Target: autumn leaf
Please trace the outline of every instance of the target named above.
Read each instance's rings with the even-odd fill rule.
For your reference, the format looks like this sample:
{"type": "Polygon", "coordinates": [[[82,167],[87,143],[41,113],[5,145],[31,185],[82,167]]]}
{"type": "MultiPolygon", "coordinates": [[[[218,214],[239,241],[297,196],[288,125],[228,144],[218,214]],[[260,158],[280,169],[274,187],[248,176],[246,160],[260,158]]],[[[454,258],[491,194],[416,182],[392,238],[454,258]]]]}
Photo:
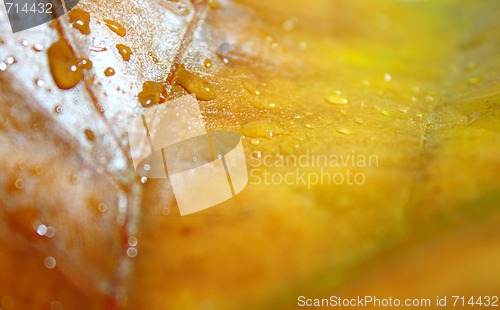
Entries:
{"type": "Polygon", "coordinates": [[[349,1],[345,0],[281,1],[83,1],[71,13],[51,23],[12,35],[5,10],[0,12],[1,196],[0,306],[4,309],[164,309],[220,309],[291,308],[297,305],[297,296],[374,295],[435,298],[439,294],[494,295],[499,284],[499,213],[500,197],[499,56],[498,17],[500,7],[496,1],[349,1]],[[242,135],[251,179],[246,189],[235,198],[200,213],[180,218],[169,179],[145,179],[136,175],[130,159],[127,132],[129,122],[147,110],[190,92],[197,96],[209,130],[232,130],[242,135]],[[280,158],[324,158],[333,155],[338,159],[360,156],[373,159],[367,164],[279,165],[280,158]],[[338,178],[313,182],[306,177],[325,175],[338,178]]]}

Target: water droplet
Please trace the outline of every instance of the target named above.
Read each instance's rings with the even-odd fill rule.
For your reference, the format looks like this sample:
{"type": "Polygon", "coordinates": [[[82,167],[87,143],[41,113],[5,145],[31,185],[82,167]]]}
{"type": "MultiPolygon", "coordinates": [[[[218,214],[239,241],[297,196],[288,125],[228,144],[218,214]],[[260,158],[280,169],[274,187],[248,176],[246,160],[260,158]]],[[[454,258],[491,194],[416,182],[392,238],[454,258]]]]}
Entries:
{"type": "Polygon", "coordinates": [[[87,128],[84,132],[86,136],[86,138],[90,141],[94,141],[95,137],[95,136],[92,130],[88,129],[87,128]]]}
{"type": "Polygon", "coordinates": [[[311,129],[315,129],[316,128],[313,124],[309,124],[309,123],[305,125],[306,128],[311,129]]]}
{"type": "Polygon", "coordinates": [[[124,36],[126,35],[126,29],[120,24],[114,21],[110,20],[104,20],[104,21],[109,29],[118,35],[123,37],[124,36]]]}
{"type": "Polygon", "coordinates": [[[71,177],[71,182],[76,184],[79,183],[80,179],[79,180],[78,174],[77,176],[76,174],[71,177]]]}
{"type": "Polygon", "coordinates": [[[384,76],[384,81],[387,82],[393,81],[392,80],[392,76],[388,73],[387,72],[384,76]]]}
{"type": "Polygon", "coordinates": [[[34,44],[33,46],[33,50],[36,52],[41,52],[44,48],[45,47],[41,44],[34,44]]]}
{"type": "Polygon", "coordinates": [[[262,101],[255,101],[250,104],[256,108],[262,110],[272,110],[276,108],[277,106],[275,103],[262,101]]]}
{"type": "Polygon", "coordinates": [[[56,232],[55,228],[51,226],[48,226],[46,230],[45,236],[49,238],[51,238],[55,236],[56,232]]]}
{"type": "Polygon", "coordinates": [[[242,84],[245,89],[249,92],[254,95],[260,95],[261,93],[252,83],[245,81],[243,81],[242,84]]]}
{"type": "Polygon", "coordinates": [[[102,213],[106,212],[106,211],[108,207],[106,203],[99,203],[98,208],[98,210],[102,213]]]}
{"type": "Polygon", "coordinates": [[[391,116],[390,112],[386,110],[382,109],[378,111],[381,112],[379,113],[385,116],[389,116],[387,117],[391,116]]]}
{"type": "Polygon", "coordinates": [[[207,58],[207,59],[204,60],[204,66],[207,68],[211,68],[212,66],[212,62],[211,60],[207,58]]]}
{"type": "Polygon", "coordinates": [[[133,54],[131,48],[127,46],[122,44],[116,44],[116,47],[119,53],[125,61],[129,61],[132,54],[133,54]]]}
{"type": "Polygon", "coordinates": [[[142,91],[139,93],[138,98],[140,102],[143,107],[148,107],[159,103],[161,97],[161,93],[163,89],[163,83],[156,82],[150,81],[146,81],[143,85],[142,91]]]}
{"type": "Polygon", "coordinates": [[[36,175],[40,175],[42,174],[44,170],[42,166],[36,166],[34,170],[34,174],[36,175]]]}
{"type": "Polygon", "coordinates": [[[141,177],[141,180],[140,180],[142,184],[145,184],[147,182],[148,178],[146,177],[141,177]]]}
{"type": "Polygon", "coordinates": [[[93,63],[88,59],[84,58],[83,59],[82,58],[78,64],[79,67],[85,69],[91,69],[93,67],[93,63]]]}
{"type": "Polygon", "coordinates": [[[353,133],[350,129],[346,128],[338,128],[337,131],[338,132],[345,135],[351,135],[353,133]]]}
{"type": "Polygon", "coordinates": [[[54,269],[55,268],[57,263],[55,259],[51,256],[47,256],[44,260],[44,264],[46,268],[50,269],[54,269]]]}
{"type": "Polygon", "coordinates": [[[43,224],[40,224],[37,229],[37,234],[41,236],[45,236],[45,235],[47,231],[47,226],[43,224]]]}
{"type": "Polygon", "coordinates": [[[138,250],[137,249],[133,247],[129,247],[127,250],[127,256],[131,258],[135,258],[138,254],[138,250]]]}
{"type": "Polygon", "coordinates": [[[212,100],[215,98],[215,93],[211,84],[207,81],[201,77],[185,69],[184,65],[180,65],[177,69],[174,78],[174,82],[179,85],[183,87],[189,93],[193,93],[196,95],[197,99],[205,101],[212,100]]]}
{"type": "Polygon", "coordinates": [[[144,166],[144,170],[147,171],[148,171],[152,168],[151,167],[149,164],[145,164],[144,166]]]}
{"type": "Polygon", "coordinates": [[[246,124],[243,129],[246,136],[256,138],[271,138],[277,135],[281,135],[286,134],[286,131],[279,125],[275,123],[268,120],[260,120],[256,121],[253,121],[246,124]]]}
{"type": "Polygon", "coordinates": [[[129,246],[133,247],[137,246],[138,242],[137,238],[135,236],[131,236],[128,238],[128,242],[129,246]]]}
{"type": "Polygon", "coordinates": [[[480,83],[480,79],[477,77],[472,77],[474,78],[470,78],[468,81],[470,85],[476,85],[480,83]]]}
{"type": "Polygon", "coordinates": [[[61,89],[70,89],[77,85],[82,80],[83,76],[81,72],[77,67],[77,60],[71,48],[65,40],[61,39],[48,48],[47,54],[48,56],[51,73],[57,86],[61,89]]]}
{"type": "Polygon", "coordinates": [[[15,183],[15,187],[20,190],[24,188],[25,184],[23,180],[24,179],[20,179],[20,178],[16,180],[15,183]]]}
{"type": "Polygon", "coordinates": [[[72,27],[78,29],[81,33],[86,35],[90,34],[90,29],[89,25],[90,19],[90,14],[87,12],[83,10],[78,8],[74,8],[68,13],[69,17],[69,21],[72,23],[72,27]]]}
{"type": "Polygon", "coordinates": [[[6,59],[7,64],[11,65],[15,63],[16,61],[14,57],[11,56],[6,59]]]}
{"type": "Polygon", "coordinates": [[[295,22],[292,20],[288,20],[284,21],[282,26],[285,31],[292,31],[295,27],[295,22]]]}
{"type": "Polygon", "coordinates": [[[18,162],[18,168],[22,170],[26,168],[26,162],[23,160],[22,160],[18,162]]]}
{"type": "Polygon", "coordinates": [[[35,84],[39,87],[43,87],[44,85],[44,81],[40,79],[36,79],[35,82],[35,84]]]}
{"type": "Polygon", "coordinates": [[[260,144],[260,140],[258,139],[252,138],[250,141],[252,145],[256,146],[260,144]]]}
{"type": "Polygon", "coordinates": [[[115,75],[115,70],[113,68],[109,67],[107,68],[106,68],[104,72],[105,76],[109,76],[107,77],[115,75]]]}
{"type": "Polygon", "coordinates": [[[29,45],[29,41],[25,39],[23,39],[22,41],[21,39],[21,44],[26,47],[27,46],[29,45]]]}
{"type": "Polygon", "coordinates": [[[62,111],[62,107],[60,106],[56,106],[54,109],[55,112],[57,113],[61,113],[62,111]]]}
{"type": "Polygon", "coordinates": [[[1,62],[0,65],[0,71],[5,71],[7,68],[8,67],[6,63],[5,62],[1,62]]]}
{"type": "Polygon", "coordinates": [[[354,121],[359,124],[364,124],[364,120],[360,118],[356,118],[354,121]]]}
{"type": "Polygon", "coordinates": [[[217,48],[216,54],[220,60],[221,59],[225,64],[229,63],[227,56],[229,53],[230,47],[231,47],[229,43],[225,42],[226,43],[221,44],[218,49],[217,48]]]}
{"type": "Polygon", "coordinates": [[[330,95],[325,98],[326,101],[331,104],[343,105],[348,103],[349,101],[341,96],[337,95],[330,95]]]}
{"type": "Polygon", "coordinates": [[[152,52],[148,52],[148,54],[151,58],[152,57],[154,63],[158,63],[159,61],[159,60],[152,52]]]}

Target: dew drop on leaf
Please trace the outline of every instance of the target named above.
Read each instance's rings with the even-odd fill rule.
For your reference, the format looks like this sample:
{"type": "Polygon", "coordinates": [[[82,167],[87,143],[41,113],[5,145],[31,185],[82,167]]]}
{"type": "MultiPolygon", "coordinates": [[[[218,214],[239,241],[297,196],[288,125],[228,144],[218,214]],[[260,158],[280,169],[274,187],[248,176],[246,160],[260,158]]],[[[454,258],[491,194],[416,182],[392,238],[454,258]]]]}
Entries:
{"type": "Polygon", "coordinates": [[[258,109],[265,110],[272,110],[278,107],[277,106],[275,103],[271,102],[259,101],[254,101],[256,102],[252,102],[252,106],[253,106],[258,109]]]}
{"type": "Polygon", "coordinates": [[[48,226],[46,230],[45,235],[47,238],[51,238],[55,236],[56,232],[55,228],[51,226],[48,226]]]}
{"type": "Polygon", "coordinates": [[[135,258],[138,254],[138,252],[136,248],[132,247],[131,247],[127,249],[127,256],[131,258],[135,258]]]}
{"type": "Polygon", "coordinates": [[[347,104],[349,101],[341,96],[337,95],[330,95],[325,98],[326,101],[331,104],[342,105],[347,104]]]}
{"type": "Polygon", "coordinates": [[[105,76],[109,76],[107,77],[115,75],[115,70],[113,68],[109,67],[107,68],[106,68],[104,72],[105,76]]]}
{"type": "Polygon", "coordinates": [[[338,127],[337,132],[345,135],[351,135],[353,133],[352,130],[351,130],[347,128],[339,128],[338,127]]]}
{"type": "Polygon", "coordinates": [[[215,98],[215,93],[211,84],[207,81],[201,77],[196,74],[189,71],[182,65],[177,68],[174,78],[174,82],[179,85],[183,87],[189,93],[194,93],[199,100],[207,101],[215,98]]]}
{"type": "Polygon", "coordinates": [[[104,20],[104,21],[109,29],[118,35],[123,37],[124,36],[126,35],[126,29],[120,24],[114,21],[110,20],[104,20]]]}
{"type": "Polygon", "coordinates": [[[85,133],[86,137],[89,141],[93,141],[95,140],[95,136],[92,130],[88,129],[86,129],[84,133],[85,133]]]}
{"type": "Polygon", "coordinates": [[[44,85],[44,81],[40,79],[36,79],[35,82],[35,84],[39,87],[43,87],[44,85]]]}
{"type": "Polygon", "coordinates": [[[258,139],[253,138],[253,139],[250,140],[251,144],[256,146],[260,144],[260,140],[258,139]]]}
{"type": "Polygon", "coordinates": [[[90,20],[90,14],[87,12],[83,10],[78,8],[74,8],[68,13],[69,17],[69,20],[72,24],[73,28],[74,28],[78,29],[81,33],[86,35],[90,34],[90,28],[89,24],[90,20]]]}
{"type": "Polygon", "coordinates": [[[33,50],[36,52],[41,52],[44,48],[45,47],[41,44],[34,44],[33,46],[33,50]]]}
{"type": "Polygon", "coordinates": [[[74,54],[67,42],[61,39],[48,48],[47,52],[50,70],[56,85],[61,89],[70,89],[77,85],[82,80],[83,76],[77,65],[78,63],[74,54]]]}
{"type": "Polygon", "coordinates": [[[254,95],[260,95],[261,93],[253,84],[247,81],[243,81],[242,84],[245,89],[249,92],[254,95]]]}
{"type": "Polygon", "coordinates": [[[19,180],[18,178],[15,182],[15,187],[20,190],[22,190],[23,189],[25,185],[24,180],[19,178],[19,180]]]}
{"type": "Polygon", "coordinates": [[[85,58],[81,59],[81,60],[78,65],[80,68],[87,69],[91,69],[93,67],[93,63],[88,59],[85,58]]]}
{"type": "Polygon", "coordinates": [[[147,82],[144,82],[142,91],[139,93],[138,98],[140,102],[143,107],[148,107],[153,105],[158,104],[159,101],[161,96],[160,95],[163,89],[163,84],[158,82],[149,81],[145,81],[147,82]]]}
{"type": "Polygon", "coordinates": [[[55,268],[57,263],[54,257],[50,256],[47,256],[44,260],[44,264],[47,269],[53,269],[55,268]]]}
{"type": "Polygon", "coordinates": [[[22,170],[26,168],[26,162],[23,160],[22,160],[18,162],[18,168],[22,170]]]}
{"type": "Polygon", "coordinates": [[[125,61],[129,61],[132,54],[132,51],[130,47],[126,45],[120,44],[116,44],[116,47],[119,53],[125,61]]]}
{"type": "Polygon", "coordinates": [[[41,236],[45,236],[45,235],[47,231],[47,226],[43,224],[40,224],[37,228],[37,234],[41,236]]]}

